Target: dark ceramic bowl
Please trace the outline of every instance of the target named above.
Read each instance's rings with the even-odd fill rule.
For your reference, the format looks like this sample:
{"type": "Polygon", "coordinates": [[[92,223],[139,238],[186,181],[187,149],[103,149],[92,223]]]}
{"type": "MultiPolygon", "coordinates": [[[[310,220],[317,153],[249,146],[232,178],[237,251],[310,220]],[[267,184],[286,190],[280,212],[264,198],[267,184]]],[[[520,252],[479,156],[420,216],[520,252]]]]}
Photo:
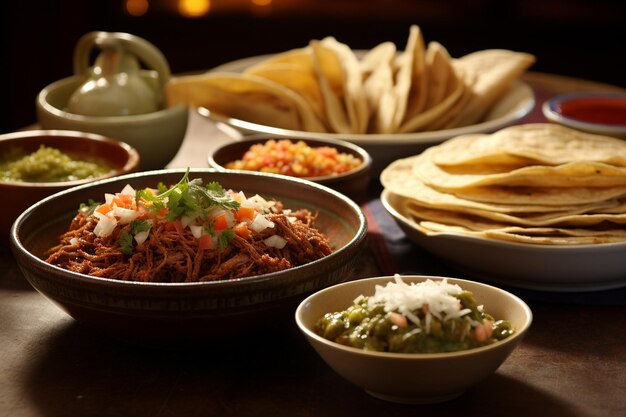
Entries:
{"type": "MultiPolygon", "coordinates": [[[[347,141],[330,139],[308,138],[310,139],[298,139],[293,141],[303,140],[309,146],[314,148],[325,146],[336,148],[341,153],[346,153],[357,157],[363,161],[361,165],[349,172],[335,175],[310,177],[304,179],[327,186],[357,201],[364,200],[371,175],[372,157],[362,148],[347,141]]],[[[216,149],[208,158],[209,166],[221,171],[226,171],[225,166],[230,162],[241,159],[246,151],[254,144],[262,144],[271,139],[281,140],[286,138],[278,138],[267,135],[255,135],[254,137],[228,143],[216,149]]]]}
{"type": "MultiPolygon", "coordinates": [[[[47,130],[29,130],[0,135],[0,156],[14,148],[19,148],[25,153],[32,153],[39,149],[40,145],[44,145],[78,157],[95,158],[104,162],[112,167],[112,172],[99,178],[102,179],[130,173],[138,170],[140,159],[137,151],[126,143],[104,137],[100,135],[71,131],[47,130]]],[[[0,181],[0,195],[5,196],[11,196],[11,204],[4,204],[3,214],[0,218],[0,231],[2,235],[2,243],[7,244],[11,225],[18,215],[33,204],[54,193],[75,186],[89,182],[94,180],[78,180],[74,181],[39,183],[32,182],[0,181]]]]}
{"type": "Polygon", "coordinates": [[[221,172],[206,169],[191,171],[190,177],[219,182],[223,187],[282,200],[286,208],[307,208],[319,214],[315,225],[330,239],[334,252],[326,257],[285,271],[225,281],[186,283],[154,283],[122,281],[92,277],[58,268],[43,261],[44,252],[54,245],[58,236],[66,229],[80,204],[88,199],[101,200],[104,193],[120,191],[127,183],[137,189],[156,186],[159,182],[175,185],[183,175],[185,170],[166,170],[137,173],[73,188],[49,197],[30,208],[17,219],[11,231],[11,247],[22,272],[32,286],[76,319],[123,339],[166,344],[180,344],[205,339],[221,340],[226,336],[267,325],[277,318],[291,318],[297,304],[310,293],[345,280],[350,276],[363,246],[367,229],[366,219],[358,206],[344,196],[328,188],[306,181],[268,174],[241,172],[221,172]]]}

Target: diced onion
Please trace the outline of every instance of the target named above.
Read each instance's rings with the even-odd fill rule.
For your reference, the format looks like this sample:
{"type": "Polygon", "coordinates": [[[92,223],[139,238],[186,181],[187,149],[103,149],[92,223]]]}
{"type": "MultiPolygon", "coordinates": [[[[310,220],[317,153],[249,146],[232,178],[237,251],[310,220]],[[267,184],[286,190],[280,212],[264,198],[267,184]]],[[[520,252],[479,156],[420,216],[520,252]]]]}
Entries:
{"type": "Polygon", "coordinates": [[[184,215],[180,218],[183,228],[189,226],[192,222],[194,220],[193,218],[189,216],[184,215]]]}
{"type": "Polygon", "coordinates": [[[281,249],[285,247],[287,243],[287,240],[282,237],[278,235],[273,235],[263,240],[265,241],[263,242],[269,247],[278,248],[276,249],[281,249]]]}
{"type": "Polygon", "coordinates": [[[262,197],[257,194],[255,194],[255,195],[249,198],[248,197],[248,201],[255,205],[258,208],[262,210],[268,210],[275,205],[275,202],[266,200],[262,197]]]}
{"type": "Polygon", "coordinates": [[[134,220],[138,217],[140,213],[138,211],[124,208],[116,206],[113,210],[113,214],[119,219],[119,223],[123,225],[129,223],[134,220]]]}
{"type": "Polygon", "coordinates": [[[105,237],[110,235],[113,231],[117,225],[117,220],[108,216],[95,212],[94,214],[99,220],[97,224],[94,229],[94,234],[99,237],[105,237]]]}
{"type": "Polygon", "coordinates": [[[266,218],[266,217],[258,213],[257,213],[254,218],[250,225],[250,228],[256,232],[260,232],[267,228],[272,228],[274,227],[274,223],[266,218]]]}
{"type": "Polygon", "coordinates": [[[200,236],[202,235],[202,231],[203,227],[200,225],[196,225],[190,224],[189,227],[193,235],[196,239],[201,237],[200,236]]]}
{"type": "Polygon", "coordinates": [[[122,190],[120,194],[124,194],[128,195],[135,196],[135,191],[133,187],[128,184],[126,184],[122,190]]]}
{"type": "Polygon", "coordinates": [[[225,213],[227,225],[228,228],[232,228],[236,224],[236,220],[234,214],[230,211],[226,211],[225,213]]]}
{"type": "Polygon", "coordinates": [[[142,231],[135,234],[134,237],[135,241],[140,245],[145,242],[145,240],[148,238],[150,231],[148,230],[144,231],[142,231]]]}

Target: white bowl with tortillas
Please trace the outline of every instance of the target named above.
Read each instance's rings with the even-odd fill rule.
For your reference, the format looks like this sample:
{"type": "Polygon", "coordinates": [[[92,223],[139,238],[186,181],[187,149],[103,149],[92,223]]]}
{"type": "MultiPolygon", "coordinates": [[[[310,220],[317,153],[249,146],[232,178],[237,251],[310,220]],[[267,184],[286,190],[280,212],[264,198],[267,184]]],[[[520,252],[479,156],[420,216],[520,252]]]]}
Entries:
{"type": "Polygon", "coordinates": [[[491,134],[473,134],[456,137],[416,155],[396,161],[385,168],[380,177],[384,190],[381,197],[384,206],[409,237],[422,247],[470,274],[508,285],[541,290],[568,291],[602,290],[626,286],[626,227],[626,142],[616,138],[585,133],[555,124],[546,123],[512,126],[491,134]]]}
{"type": "Polygon", "coordinates": [[[394,160],[461,134],[494,131],[522,119],[534,108],[535,102],[533,90],[518,79],[536,60],[531,54],[500,49],[478,51],[459,58],[452,58],[442,44],[433,41],[426,44],[418,26],[412,25],[407,43],[403,49],[390,42],[384,42],[369,50],[355,50],[331,37],[311,41],[307,46],[277,54],[252,57],[227,63],[202,74],[173,77],[165,89],[169,105],[185,103],[214,122],[235,127],[241,136],[258,133],[297,139],[311,136],[345,140],[363,147],[373,156],[375,173],[394,160]]]}

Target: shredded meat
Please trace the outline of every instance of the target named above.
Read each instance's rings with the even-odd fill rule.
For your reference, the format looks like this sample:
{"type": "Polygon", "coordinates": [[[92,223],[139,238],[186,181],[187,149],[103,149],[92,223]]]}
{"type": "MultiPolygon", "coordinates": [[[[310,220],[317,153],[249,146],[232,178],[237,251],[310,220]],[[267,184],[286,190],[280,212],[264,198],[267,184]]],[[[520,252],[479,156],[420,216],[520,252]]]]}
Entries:
{"type": "Polygon", "coordinates": [[[310,262],[328,255],[332,252],[328,239],[319,231],[312,226],[315,218],[308,210],[300,210],[290,214],[292,221],[278,207],[278,211],[267,216],[276,225],[257,233],[253,231],[250,240],[236,235],[224,249],[199,249],[197,240],[187,228],[181,232],[166,228],[166,221],[154,221],[149,237],[144,243],[136,246],[132,255],[124,255],[119,248],[119,237],[122,230],[129,231],[129,226],[119,228],[107,237],[97,237],[93,232],[98,220],[93,216],[86,217],[80,213],[72,220],[69,231],[59,237],[60,243],[48,251],[46,261],[68,270],[93,276],[130,281],[161,282],[193,282],[231,279],[279,271],[310,262]],[[288,241],[283,249],[268,247],[262,240],[275,233],[288,241]]]}

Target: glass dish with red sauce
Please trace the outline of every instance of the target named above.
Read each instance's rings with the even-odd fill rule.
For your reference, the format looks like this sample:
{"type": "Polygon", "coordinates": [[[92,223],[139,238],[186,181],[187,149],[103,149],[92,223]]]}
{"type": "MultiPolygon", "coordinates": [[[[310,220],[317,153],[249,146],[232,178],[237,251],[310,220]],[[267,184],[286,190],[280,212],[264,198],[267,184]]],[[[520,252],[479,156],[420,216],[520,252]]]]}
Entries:
{"type": "Polygon", "coordinates": [[[543,104],[542,110],[545,117],[549,120],[573,128],[591,133],[622,138],[626,138],[626,93],[612,92],[576,92],[559,95],[547,101],[543,104]]]}

